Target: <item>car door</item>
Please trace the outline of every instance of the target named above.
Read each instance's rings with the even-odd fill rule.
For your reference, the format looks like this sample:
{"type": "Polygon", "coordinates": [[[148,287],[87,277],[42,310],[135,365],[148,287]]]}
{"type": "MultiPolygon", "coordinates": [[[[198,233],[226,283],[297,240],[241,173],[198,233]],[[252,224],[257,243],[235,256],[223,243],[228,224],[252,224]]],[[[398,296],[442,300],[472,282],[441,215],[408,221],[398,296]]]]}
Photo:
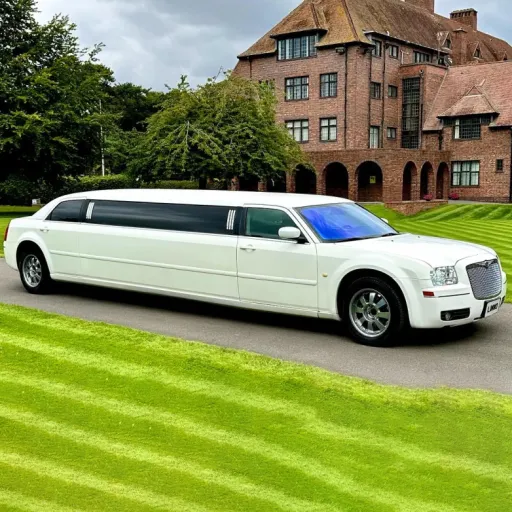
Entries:
{"type": "Polygon", "coordinates": [[[299,310],[318,310],[317,290],[318,286],[318,278],[316,245],[306,238],[302,241],[281,240],[278,233],[281,227],[300,227],[287,210],[277,207],[249,206],[246,210],[238,242],[237,258],[238,266],[238,282],[241,301],[299,310]]]}
{"type": "Polygon", "coordinates": [[[79,232],[81,227],[82,211],[86,199],[74,199],[61,201],[46,219],[40,223],[39,230],[39,234],[51,257],[50,266],[53,274],[64,276],[77,276],[81,275],[79,245],[79,232]]]}

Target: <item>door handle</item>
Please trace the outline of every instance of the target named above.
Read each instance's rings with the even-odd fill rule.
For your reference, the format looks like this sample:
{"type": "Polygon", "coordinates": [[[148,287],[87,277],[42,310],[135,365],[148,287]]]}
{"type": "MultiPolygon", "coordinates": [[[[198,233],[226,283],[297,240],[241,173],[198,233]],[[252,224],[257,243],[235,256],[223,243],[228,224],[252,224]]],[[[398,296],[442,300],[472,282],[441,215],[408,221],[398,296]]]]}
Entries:
{"type": "Polygon", "coordinates": [[[44,233],[48,233],[49,232],[49,228],[40,228],[40,231],[44,233]]]}
{"type": "Polygon", "coordinates": [[[248,252],[254,252],[256,250],[254,246],[250,245],[246,246],[240,247],[241,250],[248,252]]]}

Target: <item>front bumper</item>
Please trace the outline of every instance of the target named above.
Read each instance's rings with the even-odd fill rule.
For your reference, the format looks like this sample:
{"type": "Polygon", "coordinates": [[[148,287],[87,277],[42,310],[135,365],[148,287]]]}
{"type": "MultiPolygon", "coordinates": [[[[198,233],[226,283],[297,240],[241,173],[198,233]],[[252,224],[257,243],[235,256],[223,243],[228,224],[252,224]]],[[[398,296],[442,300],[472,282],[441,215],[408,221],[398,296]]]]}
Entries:
{"type": "MultiPolygon", "coordinates": [[[[491,303],[499,303],[500,310],[507,294],[507,275],[502,270],[502,291],[495,296],[485,300],[476,300],[466,270],[467,265],[485,260],[485,257],[465,259],[457,264],[457,272],[460,280],[457,285],[441,287],[432,287],[431,280],[423,280],[415,281],[412,287],[414,296],[410,299],[409,315],[412,328],[429,329],[466,325],[490,317],[486,306],[491,303]],[[450,315],[444,315],[447,311],[450,315]]],[[[496,310],[491,312],[495,314],[496,310]]]]}

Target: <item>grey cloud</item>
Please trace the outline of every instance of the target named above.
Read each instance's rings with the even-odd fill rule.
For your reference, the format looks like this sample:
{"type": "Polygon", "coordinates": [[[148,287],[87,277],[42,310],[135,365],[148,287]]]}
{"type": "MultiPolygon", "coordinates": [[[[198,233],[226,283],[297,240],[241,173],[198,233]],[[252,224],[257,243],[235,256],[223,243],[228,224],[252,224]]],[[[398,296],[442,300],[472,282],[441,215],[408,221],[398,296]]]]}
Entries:
{"type": "MultiPolygon", "coordinates": [[[[67,13],[78,26],[79,35],[83,44],[88,46],[101,41],[107,45],[102,57],[103,62],[114,70],[118,81],[130,81],[159,90],[163,89],[165,84],[174,85],[182,74],[188,75],[192,84],[202,83],[209,76],[216,75],[220,68],[229,69],[236,65],[236,55],[247,48],[298,4],[300,0],[259,0],[93,0],[70,2],[66,0],[39,0],[40,15],[46,19],[56,12],[67,13]]],[[[437,0],[437,12],[447,15],[451,10],[473,6],[479,10],[481,28],[500,37],[512,40],[508,22],[512,13],[512,3],[508,0],[437,0]]]]}

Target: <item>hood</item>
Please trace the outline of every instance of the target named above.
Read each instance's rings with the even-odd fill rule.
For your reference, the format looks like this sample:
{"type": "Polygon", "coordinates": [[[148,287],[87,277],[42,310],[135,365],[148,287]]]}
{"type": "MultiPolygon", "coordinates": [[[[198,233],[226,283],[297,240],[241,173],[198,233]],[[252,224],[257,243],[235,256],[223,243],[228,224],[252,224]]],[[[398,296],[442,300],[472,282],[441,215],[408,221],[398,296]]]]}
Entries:
{"type": "Polygon", "coordinates": [[[434,267],[454,265],[461,260],[483,254],[487,257],[495,257],[495,251],[489,248],[475,244],[446,239],[409,234],[405,234],[394,237],[373,239],[349,243],[368,245],[369,250],[392,256],[398,256],[407,257],[422,261],[434,267]]]}

